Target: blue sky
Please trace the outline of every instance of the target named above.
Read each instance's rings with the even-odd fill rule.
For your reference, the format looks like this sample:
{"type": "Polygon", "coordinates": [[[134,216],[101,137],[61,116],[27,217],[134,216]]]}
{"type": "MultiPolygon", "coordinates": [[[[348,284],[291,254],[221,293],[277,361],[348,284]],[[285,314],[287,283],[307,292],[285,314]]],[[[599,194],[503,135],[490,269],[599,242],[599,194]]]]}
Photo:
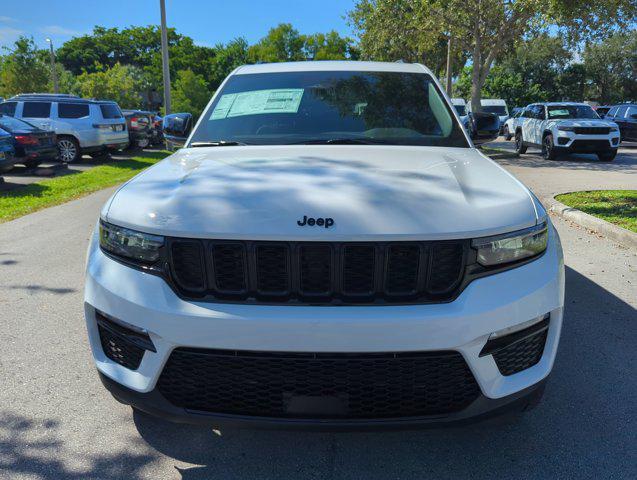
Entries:
{"type": "MultiPolygon", "coordinates": [[[[302,33],[310,33],[328,31],[333,29],[344,35],[351,35],[351,30],[343,17],[353,6],[355,0],[261,0],[166,0],[168,26],[176,28],[178,32],[192,37],[197,44],[211,46],[243,35],[250,42],[254,42],[266,34],[269,28],[280,23],[291,23],[302,33]]],[[[0,46],[9,46],[22,34],[32,36],[39,46],[46,47],[45,38],[50,37],[57,47],[72,37],[91,32],[93,26],[122,27],[137,25],[160,24],[159,0],[47,0],[29,0],[25,2],[14,0],[2,0],[3,6],[0,10],[0,46]]]]}

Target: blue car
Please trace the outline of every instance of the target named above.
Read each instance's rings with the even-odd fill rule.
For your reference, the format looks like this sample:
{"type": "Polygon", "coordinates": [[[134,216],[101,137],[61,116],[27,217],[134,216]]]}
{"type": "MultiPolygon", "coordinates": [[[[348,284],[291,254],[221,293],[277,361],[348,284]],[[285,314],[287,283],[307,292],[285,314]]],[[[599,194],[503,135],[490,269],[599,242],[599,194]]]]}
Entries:
{"type": "Polygon", "coordinates": [[[6,172],[12,169],[14,165],[18,160],[15,156],[14,141],[12,135],[5,131],[0,128],[0,173],[6,172]]]}

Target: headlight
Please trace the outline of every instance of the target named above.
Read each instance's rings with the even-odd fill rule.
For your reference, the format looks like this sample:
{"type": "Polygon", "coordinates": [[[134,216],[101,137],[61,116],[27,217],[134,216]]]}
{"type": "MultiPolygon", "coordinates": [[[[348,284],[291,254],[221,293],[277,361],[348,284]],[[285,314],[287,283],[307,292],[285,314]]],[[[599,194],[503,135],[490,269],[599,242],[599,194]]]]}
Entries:
{"type": "Polygon", "coordinates": [[[507,234],[476,239],[472,241],[472,247],[477,250],[477,259],[480,264],[484,266],[491,266],[505,264],[518,261],[535,256],[547,249],[548,233],[547,222],[543,222],[533,227],[507,234]]]}
{"type": "Polygon", "coordinates": [[[572,132],[574,131],[574,127],[570,126],[559,126],[557,127],[559,131],[567,131],[572,132]]]}
{"type": "Polygon", "coordinates": [[[151,264],[157,261],[160,256],[160,249],[164,244],[164,237],[139,232],[100,221],[100,245],[103,250],[115,256],[123,258],[141,264],[151,264]]]}

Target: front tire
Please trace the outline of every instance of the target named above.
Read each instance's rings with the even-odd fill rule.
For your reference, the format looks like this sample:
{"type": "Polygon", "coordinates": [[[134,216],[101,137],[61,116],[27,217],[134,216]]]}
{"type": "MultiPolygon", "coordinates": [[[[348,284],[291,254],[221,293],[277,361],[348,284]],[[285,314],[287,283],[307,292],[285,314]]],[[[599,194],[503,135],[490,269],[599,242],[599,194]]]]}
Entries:
{"type": "Polygon", "coordinates": [[[39,160],[31,160],[24,162],[24,164],[28,169],[34,169],[38,167],[41,163],[41,161],[39,160]]]}
{"type": "Polygon", "coordinates": [[[62,137],[58,139],[57,144],[58,152],[60,161],[64,163],[72,163],[77,161],[81,158],[81,154],[79,144],[74,138],[70,137],[62,137]]]}
{"type": "Polygon", "coordinates": [[[505,140],[510,141],[512,137],[511,133],[509,132],[508,125],[505,125],[503,131],[503,135],[505,139],[505,140]]]}
{"type": "Polygon", "coordinates": [[[617,152],[615,149],[614,151],[608,152],[598,153],[597,155],[599,160],[603,162],[612,162],[616,156],[617,152]]]}
{"type": "Polygon", "coordinates": [[[521,130],[515,133],[515,149],[518,154],[522,154],[526,153],[527,149],[523,142],[521,130]]]}
{"type": "Polygon", "coordinates": [[[549,160],[553,160],[557,157],[553,141],[553,137],[552,134],[548,134],[543,138],[542,149],[542,155],[545,159],[549,160]]]}

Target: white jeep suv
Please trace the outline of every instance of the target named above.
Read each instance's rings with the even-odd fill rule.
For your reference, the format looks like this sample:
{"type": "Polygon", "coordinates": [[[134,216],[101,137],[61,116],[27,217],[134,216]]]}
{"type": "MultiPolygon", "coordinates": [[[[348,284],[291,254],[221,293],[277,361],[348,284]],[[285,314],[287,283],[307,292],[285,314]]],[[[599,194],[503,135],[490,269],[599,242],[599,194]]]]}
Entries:
{"type": "Polygon", "coordinates": [[[611,161],[615,158],[620,141],[620,134],[618,126],[613,122],[601,119],[589,105],[581,103],[564,102],[531,104],[525,108],[517,122],[515,133],[515,141],[516,151],[521,154],[525,153],[528,147],[536,147],[541,148],[543,157],[552,160],[563,154],[572,153],[595,153],[601,161],[611,161]]]}
{"type": "MultiPolygon", "coordinates": [[[[526,187],[475,148],[432,72],[419,64],[326,61],[251,65],[237,68],[219,88],[181,149],[122,186],[104,206],[88,249],[85,295],[85,316],[94,360],[104,385],[119,400],[148,413],[181,422],[354,427],[459,421],[509,409],[524,410],[538,401],[556,356],[564,306],[564,269],[559,238],[544,208],[526,187]]],[[[475,141],[495,138],[499,124],[494,116],[477,113],[475,141]]],[[[173,139],[179,123],[166,118],[173,139]]]]}

